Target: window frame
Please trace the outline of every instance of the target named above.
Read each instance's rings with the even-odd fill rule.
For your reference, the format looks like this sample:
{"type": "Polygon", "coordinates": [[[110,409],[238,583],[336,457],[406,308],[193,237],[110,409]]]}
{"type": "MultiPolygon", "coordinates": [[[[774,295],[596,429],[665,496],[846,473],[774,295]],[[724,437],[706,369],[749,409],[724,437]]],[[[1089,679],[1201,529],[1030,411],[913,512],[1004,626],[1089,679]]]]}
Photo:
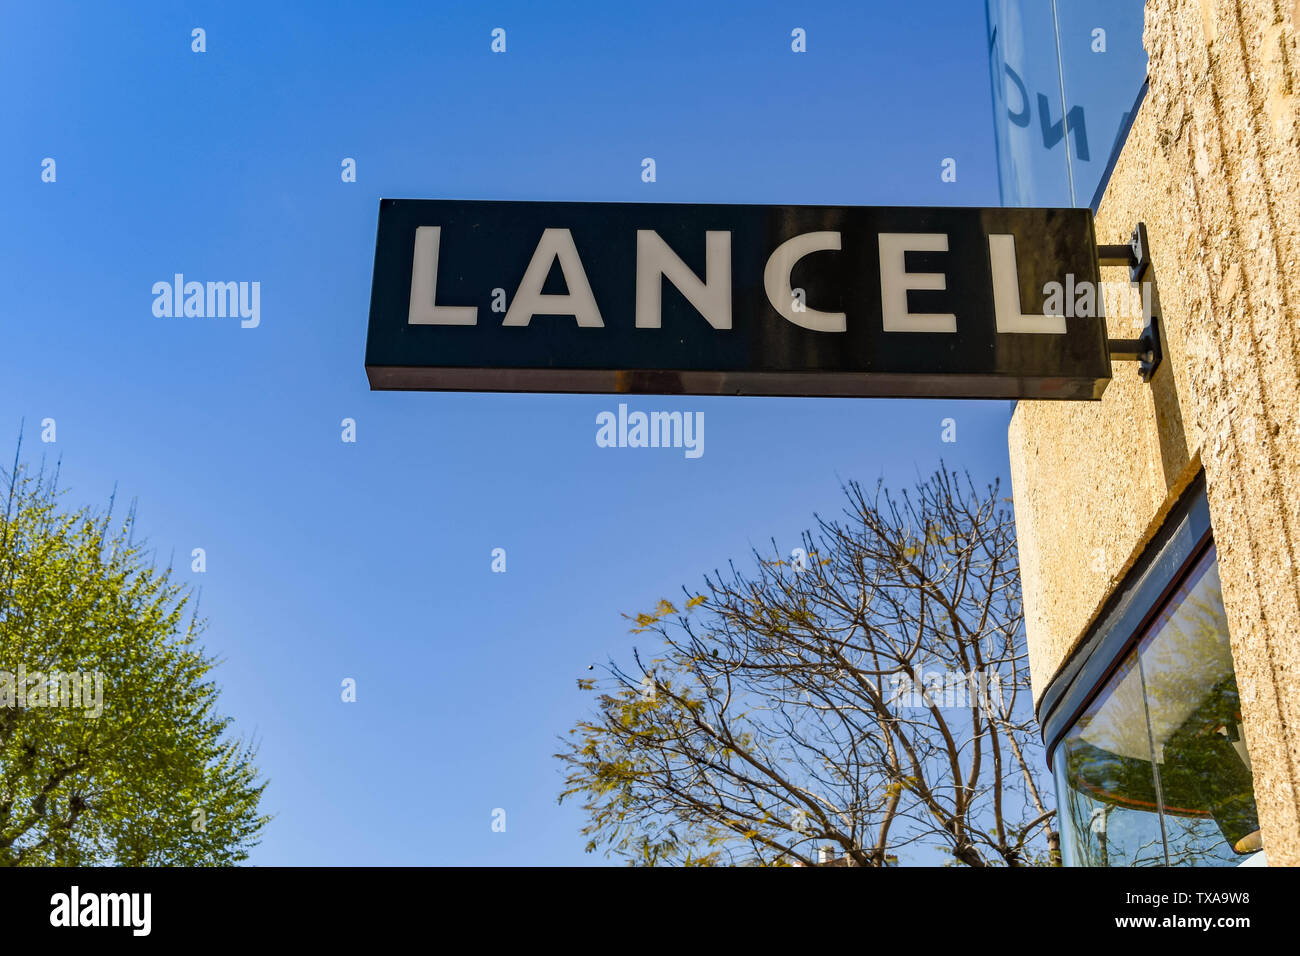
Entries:
{"type": "Polygon", "coordinates": [[[1140,642],[1214,542],[1203,471],[1187,487],[1156,534],[1108,599],[1081,641],[1060,666],[1043,693],[1036,709],[1049,770],[1054,772],[1054,757],[1057,746],[1103,689],[1129,653],[1140,642]]]}

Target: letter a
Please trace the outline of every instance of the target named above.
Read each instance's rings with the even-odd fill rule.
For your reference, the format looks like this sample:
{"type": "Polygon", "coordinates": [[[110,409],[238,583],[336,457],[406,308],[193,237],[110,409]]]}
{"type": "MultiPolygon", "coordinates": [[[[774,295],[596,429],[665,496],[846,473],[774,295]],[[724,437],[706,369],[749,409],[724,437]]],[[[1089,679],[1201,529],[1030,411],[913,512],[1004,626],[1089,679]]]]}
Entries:
{"type": "Polygon", "coordinates": [[[569,229],[546,228],[502,322],[502,326],[528,326],[533,315],[573,315],[579,327],[603,327],[603,321],[569,229]],[[542,288],[554,262],[558,258],[568,291],[566,295],[542,295],[542,288]]]}

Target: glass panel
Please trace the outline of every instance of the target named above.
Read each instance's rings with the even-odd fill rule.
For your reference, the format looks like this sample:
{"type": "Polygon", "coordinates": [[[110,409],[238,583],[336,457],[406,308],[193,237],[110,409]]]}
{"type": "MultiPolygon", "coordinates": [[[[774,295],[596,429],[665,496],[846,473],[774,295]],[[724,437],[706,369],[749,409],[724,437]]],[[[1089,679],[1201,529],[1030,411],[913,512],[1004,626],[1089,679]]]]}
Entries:
{"type": "Polygon", "coordinates": [[[1072,147],[1068,154],[1073,187],[1073,206],[1090,205],[1122,132],[1127,132],[1129,115],[1146,77],[1148,58],[1142,44],[1145,4],[1140,0],[1055,0],[1062,78],[1068,106],[1067,121],[1072,147]]]}
{"type": "Polygon", "coordinates": [[[1144,0],[986,0],[989,58],[1002,204],[1018,206],[1085,206],[1091,203],[1146,77],[1147,57],[1142,45],[1144,0]]]}
{"type": "Polygon", "coordinates": [[[1062,832],[1069,834],[1073,852],[1064,852],[1067,864],[1089,866],[1140,866],[1163,865],[1165,861],[1155,780],[1152,768],[1138,655],[1130,653],[1098,697],[1060,743],[1054,763],[1058,777],[1059,805],[1063,821],[1062,832]]]}
{"type": "Polygon", "coordinates": [[[1249,756],[1244,735],[1214,548],[1208,548],[1135,648],[1129,652],[1058,746],[1054,759],[1064,858],[1068,865],[1119,866],[1168,865],[1236,865],[1261,848],[1249,756]]]}
{"type": "Polygon", "coordinates": [[[1000,187],[1003,205],[1060,207],[1072,205],[1065,152],[1058,142],[1046,147],[1040,133],[1040,118],[1049,113],[1059,119],[1062,99],[1051,4],[1033,0],[988,0],[989,51],[1000,187]]]}
{"type": "Polygon", "coordinates": [[[1253,795],[1251,766],[1244,735],[1215,554],[1212,549],[1199,563],[1175,599],[1138,646],[1156,763],[1161,782],[1170,864],[1218,865],[1239,863],[1242,855],[1260,849],[1258,820],[1253,795]]]}

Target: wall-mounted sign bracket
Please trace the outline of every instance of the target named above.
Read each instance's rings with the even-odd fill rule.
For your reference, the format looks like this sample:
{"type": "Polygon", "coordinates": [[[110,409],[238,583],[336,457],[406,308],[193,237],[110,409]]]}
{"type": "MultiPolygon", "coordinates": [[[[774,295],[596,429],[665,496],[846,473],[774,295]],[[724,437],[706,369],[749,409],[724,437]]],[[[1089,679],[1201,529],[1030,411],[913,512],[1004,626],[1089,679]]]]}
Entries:
{"type": "Polygon", "coordinates": [[[1157,321],[1157,317],[1152,314],[1138,339],[1108,339],[1108,346],[1111,360],[1135,360],[1139,362],[1139,375],[1142,381],[1149,383],[1162,358],[1157,321]]]}
{"type": "Polygon", "coordinates": [[[1100,266],[1124,266],[1129,268],[1131,282],[1136,283],[1141,281],[1150,265],[1149,248],[1145,224],[1139,222],[1133,231],[1129,244],[1098,245],[1098,260],[1100,266]]]}
{"type": "MultiPolygon", "coordinates": [[[[1139,374],[1142,381],[1149,383],[1163,356],[1161,348],[1156,307],[1152,298],[1144,295],[1143,302],[1151,302],[1151,310],[1141,335],[1135,339],[1107,339],[1111,360],[1134,360],[1139,362],[1139,374]]],[[[1144,223],[1139,222],[1133,231],[1128,244],[1098,245],[1098,264],[1103,267],[1128,267],[1131,283],[1141,283],[1151,266],[1147,233],[1144,223]]]]}

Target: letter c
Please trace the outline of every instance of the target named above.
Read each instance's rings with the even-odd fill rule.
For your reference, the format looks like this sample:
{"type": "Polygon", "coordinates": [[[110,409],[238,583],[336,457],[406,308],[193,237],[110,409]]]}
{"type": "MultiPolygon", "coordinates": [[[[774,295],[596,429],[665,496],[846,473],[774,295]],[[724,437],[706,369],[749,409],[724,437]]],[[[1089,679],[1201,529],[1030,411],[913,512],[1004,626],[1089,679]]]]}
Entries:
{"type": "Polygon", "coordinates": [[[793,291],[790,284],[793,267],[798,260],[815,251],[839,251],[841,247],[841,234],[837,231],[822,231],[798,235],[784,242],[773,251],[766,264],[764,274],[764,285],[769,302],[780,315],[794,324],[807,329],[824,332],[846,332],[846,314],[825,312],[806,307],[803,311],[795,312],[793,291]]]}

